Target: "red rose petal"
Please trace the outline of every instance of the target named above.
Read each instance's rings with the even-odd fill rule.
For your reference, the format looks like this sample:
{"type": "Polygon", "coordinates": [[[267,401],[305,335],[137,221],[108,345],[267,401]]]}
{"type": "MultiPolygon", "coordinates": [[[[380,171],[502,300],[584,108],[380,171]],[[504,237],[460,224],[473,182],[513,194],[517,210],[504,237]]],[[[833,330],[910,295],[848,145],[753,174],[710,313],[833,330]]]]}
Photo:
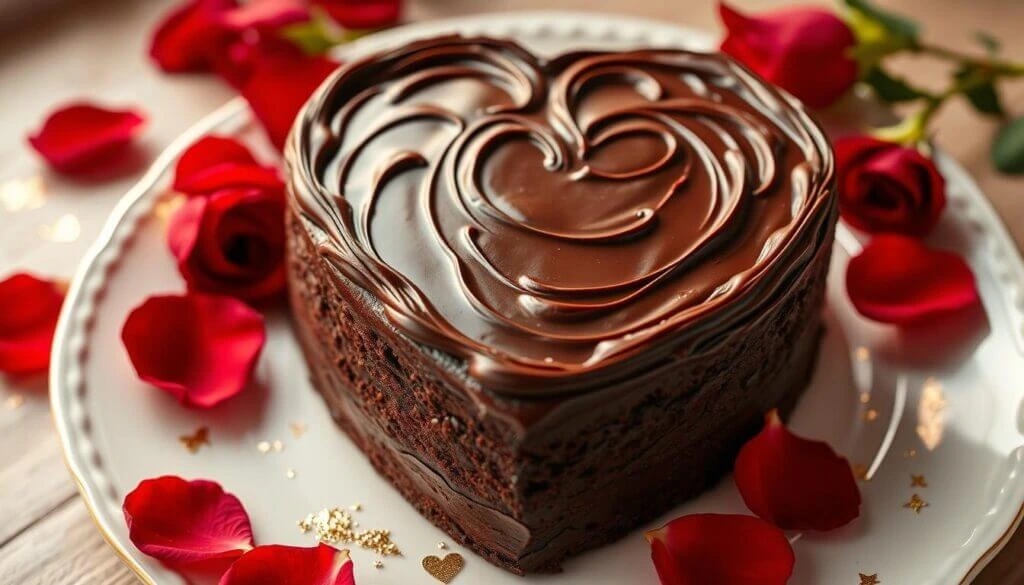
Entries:
{"type": "Polygon", "coordinates": [[[178,267],[190,290],[225,294],[257,302],[272,297],[284,290],[286,280],[284,256],[284,197],[282,188],[272,190],[250,189],[227,189],[215,192],[204,198],[194,198],[183,205],[173,217],[168,229],[168,244],[178,261],[178,267]]]}
{"type": "Polygon", "coordinates": [[[309,548],[278,545],[261,546],[254,549],[235,562],[221,578],[219,585],[355,585],[352,562],[347,550],[339,550],[322,543],[318,546],[309,548]]]}
{"type": "Polygon", "coordinates": [[[850,260],[846,276],[847,291],[854,306],[864,316],[877,321],[899,325],[912,325],[924,322],[977,305],[980,301],[973,273],[964,260],[955,253],[929,248],[916,239],[902,235],[884,234],[872,239],[860,254],[850,260]]]}
{"type": "Polygon", "coordinates": [[[11,276],[0,283],[0,306],[3,310],[0,314],[0,372],[22,375],[44,371],[48,367],[53,336],[64,297],[63,286],[53,281],[43,280],[28,274],[20,273],[11,276]]]}
{"type": "Polygon", "coordinates": [[[861,497],[848,461],[835,453],[827,443],[800,438],[789,431],[773,409],[768,415],[763,430],[743,446],[735,462],[734,475],[736,484],[748,508],[759,517],[784,529],[825,531],[843,526],[859,516],[861,497]]]}
{"type": "Polygon", "coordinates": [[[305,21],[309,19],[309,8],[306,0],[251,0],[240,6],[225,12],[222,17],[222,23],[228,27],[237,30],[243,30],[249,28],[263,29],[272,31],[287,25],[305,21]]]}
{"type": "Polygon", "coordinates": [[[314,4],[324,9],[338,24],[348,29],[372,29],[385,27],[395,24],[401,16],[402,4],[401,0],[313,0],[314,4]]]}
{"type": "Polygon", "coordinates": [[[235,0],[193,0],[177,8],[167,15],[157,27],[151,40],[150,56],[163,71],[176,73],[185,72],[200,72],[210,70],[236,37],[236,33],[227,29],[222,23],[223,15],[237,6],[235,0]]]}
{"type": "Polygon", "coordinates": [[[254,63],[248,79],[242,84],[241,92],[266,131],[273,144],[279,149],[283,149],[286,138],[301,108],[316,89],[338,67],[337,63],[320,56],[293,54],[265,55],[254,63]]]}
{"type": "Polygon", "coordinates": [[[131,541],[140,551],[159,560],[173,568],[188,568],[197,566],[226,568],[228,564],[253,548],[253,537],[249,517],[239,500],[215,482],[204,480],[187,481],[179,477],[166,476],[144,480],[124,498],[123,510],[131,541]]]}
{"type": "Polygon", "coordinates": [[[222,189],[236,187],[256,187],[270,189],[283,189],[284,185],[280,178],[276,169],[260,165],[245,145],[231,138],[215,136],[208,136],[195,143],[180,158],[176,166],[173,189],[191,195],[206,194],[222,189]]]}
{"type": "Polygon", "coordinates": [[[52,167],[60,172],[72,174],[95,170],[110,163],[128,147],[145,122],[144,116],[136,110],[111,110],[82,102],[72,104],[59,109],[48,117],[39,131],[28,138],[29,142],[52,167]]]}
{"type": "Polygon", "coordinates": [[[795,557],[789,542],[781,530],[755,517],[742,515],[696,514],[679,517],[661,528],[645,534],[652,547],[652,558],[662,585],[784,585],[792,574],[795,557]]]}
{"type": "Polygon", "coordinates": [[[122,340],[139,378],[169,393],[186,406],[209,408],[239,393],[246,386],[266,339],[263,317],[244,303],[230,297],[195,294],[152,296],[130,313],[122,329],[122,340]]]}

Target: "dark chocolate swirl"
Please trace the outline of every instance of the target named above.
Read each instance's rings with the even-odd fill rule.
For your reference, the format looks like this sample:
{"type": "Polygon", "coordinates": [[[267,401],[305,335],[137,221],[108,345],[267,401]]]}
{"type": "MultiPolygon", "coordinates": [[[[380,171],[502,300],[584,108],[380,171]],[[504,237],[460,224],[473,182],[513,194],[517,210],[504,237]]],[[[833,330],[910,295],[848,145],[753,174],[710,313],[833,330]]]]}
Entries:
{"type": "Polygon", "coordinates": [[[655,360],[690,350],[755,313],[807,261],[831,215],[832,156],[824,135],[798,104],[723,55],[651,49],[624,53],[574,53],[543,61],[510,41],[448,37],[419,42],[353,63],[340,71],[305,111],[288,147],[295,204],[317,235],[320,252],[347,278],[367,290],[383,304],[388,320],[411,338],[466,359],[469,374],[490,391],[521,398],[576,391],[612,378],[631,375],[655,360]]]}

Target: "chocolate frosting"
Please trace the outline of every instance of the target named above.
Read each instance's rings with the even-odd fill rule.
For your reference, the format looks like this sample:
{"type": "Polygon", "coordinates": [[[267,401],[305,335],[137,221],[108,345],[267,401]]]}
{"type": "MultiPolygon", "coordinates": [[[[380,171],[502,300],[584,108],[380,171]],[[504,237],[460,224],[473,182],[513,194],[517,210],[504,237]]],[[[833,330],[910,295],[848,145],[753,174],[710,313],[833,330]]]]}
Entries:
{"type": "Polygon", "coordinates": [[[378,298],[390,323],[411,338],[466,360],[469,375],[497,395],[524,400],[573,393],[634,375],[665,357],[697,350],[753,318],[807,263],[832,217],[833,158],[825,135],[800,105],[725,56],[674,50],[644,50],[621,53],[575,52],[544,61],[507,39],[445,37],[418,42],[358,61],[340,70],[308,105],[288,144],[294,206],[317,233],[318,251],[345,277],[378,298]]]}

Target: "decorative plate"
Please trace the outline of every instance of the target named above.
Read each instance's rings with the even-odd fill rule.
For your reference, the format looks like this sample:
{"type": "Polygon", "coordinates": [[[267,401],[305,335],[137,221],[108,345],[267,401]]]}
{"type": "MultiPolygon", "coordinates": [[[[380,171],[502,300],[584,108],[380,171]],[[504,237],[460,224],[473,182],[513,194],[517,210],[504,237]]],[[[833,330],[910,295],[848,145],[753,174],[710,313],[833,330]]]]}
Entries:
{"type": "MultiPolygon", "coordinates": [[[[1008,234],[974,183],[954,161],[938,156],[949,185],[950,207],[932,242],[964,254],[977,275],[984,310],[942,327],[910,335],[860,319],[851,309],[842,282],[847,259],[861,247],[853,233],[840,226],[829,285],[827,333],[813,383],[796,410],[791,426],[804,435],[826,440],[855,463],[864,497],[862,518],[850,526],[826,535],[792,535],[798,561],[792,584],[858,585],[860,572],[883,584],[922,585],[968,583],[1010,538],[1024,511],[1024,288],[1024,267],[1008,234]]],[[[405,557],[389,557],[376,569],[374,552],[352,547],[360,585],[434,584],[420,560],[439,553],[437,542],[452,542],[415,511],[381,478],[334,424],[312,387],[284,310],[268,317],[269,340],[252,389],[212,411],[190,411],[136,379],[122,346],[119,332],[129,310],[151,294],[184,289],[164,239],[170,169],[181,151],[205,133],[235,134],[272,157],[243,102],[234,100],[179,138],[118,206],[75,278],[60,322],[51,371],[52,406],[69,467],[103,536],[146,584],[183,585],[184,579],[137,551],[129,541],[121,510],[122,497],[144,478],[167,474],[214,479],[241,498],[252,516],[257,542],[313,545],[313,536],[300,534],[296,522],[324,507],[362,505],[355,517],[364,527],[389,529],[405,557]],[[208,426],[210,442],[193,455],[178,438],[208,426]]],[[[422,23],[376,34],[341,49],[342,58],[442,32],[511,36],[541,52],[587,47],[673,46],[708,48],[709,36],[667,25],[625,18],[563,13],[522,13],[422,23]]],[[[467,562],[454,584],[520,585],[524,583],[595,584],[657,584],[647,545],[639,530],[618,542],[568,561],[563,574],[518,578],[449,543],[447,552],[462,552],[467,562]]],[[[730,478],[713,490],[663,518],[697,511],[746,512],[730,478]]]]}

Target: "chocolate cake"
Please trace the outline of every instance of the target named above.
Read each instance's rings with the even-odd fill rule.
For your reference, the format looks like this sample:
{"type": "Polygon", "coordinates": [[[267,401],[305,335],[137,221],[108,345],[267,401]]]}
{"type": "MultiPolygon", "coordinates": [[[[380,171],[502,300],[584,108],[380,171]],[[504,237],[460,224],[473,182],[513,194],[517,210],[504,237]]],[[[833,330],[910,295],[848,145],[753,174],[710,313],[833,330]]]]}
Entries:
{"type": "Polygon", "coordinates": [[[385,477],[427,518],[488,560],[517,573],[557,570],[565,557],[610,542],[712,485],[730,469],[737,449],[761,424],[766,409],[792,407],[810,378],[820,338],[822,303],[836,213],[831,149],[822,131],[797,102],[723,55],[659,49],[619,53],[579,52],[544,59],[505,39],[444,37],[411,44],[346,65],[315,95],[302,114],[288,142],[290,293],[296,324],[315,384],[338,423],[385,477]]]}

